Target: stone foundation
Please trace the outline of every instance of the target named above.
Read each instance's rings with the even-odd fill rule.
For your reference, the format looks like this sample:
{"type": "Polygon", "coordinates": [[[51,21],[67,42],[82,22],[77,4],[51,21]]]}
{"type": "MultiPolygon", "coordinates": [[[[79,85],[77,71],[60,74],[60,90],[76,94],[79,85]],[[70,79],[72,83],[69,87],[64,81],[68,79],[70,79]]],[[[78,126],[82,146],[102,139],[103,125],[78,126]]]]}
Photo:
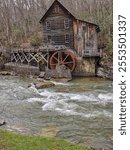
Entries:
{"type": "Polygon", "coordinates": [[[77,62],[76,60],[76,66],[75,71],[71,74],[74,76],[96,76],[96,59],[94,58],[86,58],[78,57],[76,58],[77,62]]]}
{"type": "Polygon", "coordinates": [[[6,63],[5,65],[5,69],[10,70],[12,70],[18,74],[23,75],[39,75],[40,74],[39,67],[36,67],[22,64],[21,66],[21,64],[13,63],[6,63]]]}

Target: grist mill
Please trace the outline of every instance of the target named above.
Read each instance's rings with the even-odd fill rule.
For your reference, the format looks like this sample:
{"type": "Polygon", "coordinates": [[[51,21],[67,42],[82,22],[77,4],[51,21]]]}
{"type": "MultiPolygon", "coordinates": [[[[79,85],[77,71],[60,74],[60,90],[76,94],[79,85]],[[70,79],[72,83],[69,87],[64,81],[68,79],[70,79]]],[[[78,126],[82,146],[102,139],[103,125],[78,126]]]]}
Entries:
{"type": "MultiPolygon", "coordinates": [[[[35,72],[37,73],[41,71],[45,71],[46,69],[51,71],[56,70],[57,66],[64,66],[64,68],[69,69],[72,75],[77,76],[95,76],[96,74],[96,70],[97,64],[101,56],[101,52],[99,48],[98,47],[98,33],[100,30],[98,26],[98,25],[88,22],[82,20],[76,16],[71,13],[68,9],[64,7],[62,3],[57,0],[55,0],[48,9],[41,19],[40,22],[43,32],[43,45],[41,46],[36,48],[12,49],[11,54],[11,63],[13,63],[13,68],[17,68],[14,64],[26,65],[28,66],[26,70],[27,73],[31,67],[30,71],[35,72]],[[33,68],[37,68],[36,70],[33,68]]],[[[10,65],[11,66],[9,62],[8,64],[5,65],[8,69],[10,65]]],[[[22,67],[19,69],[22,70],[22,67]]]]}

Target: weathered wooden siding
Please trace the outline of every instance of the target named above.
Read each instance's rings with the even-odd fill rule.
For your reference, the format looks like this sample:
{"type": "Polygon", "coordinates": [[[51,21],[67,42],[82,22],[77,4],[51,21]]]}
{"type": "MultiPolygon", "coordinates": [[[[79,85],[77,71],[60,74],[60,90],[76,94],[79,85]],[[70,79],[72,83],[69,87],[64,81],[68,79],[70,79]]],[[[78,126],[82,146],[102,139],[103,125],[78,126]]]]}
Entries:
{"type": "Polygon", "coordinates": [[[74,47],[73,29],[73,22],[71,17],[65,12],[63,8],[62,8],[57,4],[55,4],[49,13],[47,17],[44,21],[43,24],[43,39],[44,44],[61,45],[65,45],[65,46],[70,48],[73,49],[74,47]]]}
{"type": "Polygon", "coordinates": [[[90,24],[79,20],[74,20],[73,24],[74,36],[74,48],[77,52],[79,56],[78,58],[77,56],[77,63],[75,71],[74,70],[73,75],[80,76],[95,76],[96,68],[96,57],[94,56],[99,56],[99,54],[97,45],[97,35],[96,26],[90,24]]]}
{"type": "Polygon", "coordinates": [[[77,52],[79,55],[80,56],[84,57],[89,56],[99,56],[100,53],[98,52],[97,35],[96,26],[82,21],[76,20],[75,19],[73,23],[74,37],[74,49],[78,51],[77,52]]]}
{"type": "Polygon", "coordinates": [[[83,40],[81,26],[83,25],[79,22],[81,21],[75,20],[73,22],[74,38],[74,48],[77,52],[79,55],[80,56],[82,56],[83,46],[83,40]]]}

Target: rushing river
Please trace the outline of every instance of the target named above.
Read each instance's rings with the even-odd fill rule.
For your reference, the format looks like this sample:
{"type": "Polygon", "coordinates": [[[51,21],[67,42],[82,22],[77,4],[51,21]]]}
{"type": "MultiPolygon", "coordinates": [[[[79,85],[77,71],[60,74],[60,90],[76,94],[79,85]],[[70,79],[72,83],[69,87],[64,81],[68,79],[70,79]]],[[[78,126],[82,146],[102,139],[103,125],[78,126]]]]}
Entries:
{"type": "Polygon", "coordinates": [[[34,79],[23,78],[17,77],[10,77],[0,76],[0,119],[6,120],[7,124],[1,128],[20,133],[48,136],[55,136],[61,138],[67,139],[69,141],[76,143],[85,144],[83,145],[99,148],[103,148],[106,150],[112,150],[112,132],[113,128],[112,119],[113,108],[112,91],[112,81],[96,78],[74,78],[71,82],[65,83],[56,83],[56,86],[48,89],[38,90],[33,86],[34,79]],[[31,83],[31,87],[27,86],[31,83]]]}

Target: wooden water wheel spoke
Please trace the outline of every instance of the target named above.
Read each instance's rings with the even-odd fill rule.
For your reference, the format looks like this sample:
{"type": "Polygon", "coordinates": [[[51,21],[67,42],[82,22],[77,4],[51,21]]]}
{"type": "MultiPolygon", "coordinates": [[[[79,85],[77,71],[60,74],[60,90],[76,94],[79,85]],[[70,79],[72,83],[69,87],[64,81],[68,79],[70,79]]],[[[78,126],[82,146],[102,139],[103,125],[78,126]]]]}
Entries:
{"type": "Polygon", "coordinates": [[[66,60],[69,56],[69,54],[67,54],[67,55],[63,61],[64,63],[66,60]]]}
{"type": "Polygon", "coordinates": [[[66,64],[73,64],[73,60],[72,62],[64,62],[64,66],[66,64]]]}
{"type": "Polygon", "coordinates": [[[58,59],[59,65],[61,61],[62,63],[62,54],[59,50],[58,55],[58,59]]]}
{"type": "Polygon", "coordinates": [[[57,60],[58,63],[58,60],[54,55],[54,59],[57,60]]]}
{"type": "Polygon", "coordinates": [[[56,66],[58,64],[51,64],[52,66],[56,66]]]}
{"type": "Polygon", "coordinates": [[[53,54],[50,59],[50,67],[51,69],[55,69],[57,65],[63,65],[70,69],[72,73],[72,71],[74,71],[76,64],[76,60],[74,55],[71,51],[67,50],[61,50],[63,51],[58,51],[53,54]]]}

